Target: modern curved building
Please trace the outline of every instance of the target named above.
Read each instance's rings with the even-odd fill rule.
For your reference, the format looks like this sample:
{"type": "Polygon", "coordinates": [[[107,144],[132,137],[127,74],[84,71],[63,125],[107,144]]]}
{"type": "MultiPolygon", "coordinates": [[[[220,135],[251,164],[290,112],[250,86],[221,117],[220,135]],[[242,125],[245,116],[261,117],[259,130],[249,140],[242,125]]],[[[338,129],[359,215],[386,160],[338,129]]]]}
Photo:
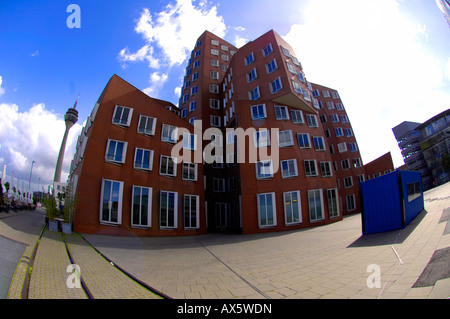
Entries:
{"type": "Polygon", "coordinates": [[[291,46],[272,30],[239,49],[206,30],[197,40],[187,65],[178,108],[167,102],[149,97],[114,74],[99,99],[80,137],[71,175],[80,199],[74,222],[75,230],[80,232],[145,236],[164,236],[201,234],[211,231],[254,233],[290,230],[326,224],[341,220],[344,214],[360,212],[358,182],[364,180],[364,170],[355,137],[341,99],[336,90],[308,82],[302,66],[291,46]],[[195,154],[190,161],[176,164],[170,157],[174,149],[180,147],[195,154]],[[170,133],[178,129],[189,130],[178,140],[171,139],[170,133]]]}

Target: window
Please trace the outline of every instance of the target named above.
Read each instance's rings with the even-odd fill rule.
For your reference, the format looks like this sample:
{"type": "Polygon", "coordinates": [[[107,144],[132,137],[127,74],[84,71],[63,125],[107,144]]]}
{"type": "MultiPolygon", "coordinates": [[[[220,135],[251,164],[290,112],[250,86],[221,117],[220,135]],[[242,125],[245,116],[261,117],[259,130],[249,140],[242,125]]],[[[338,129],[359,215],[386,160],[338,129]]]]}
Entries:
{"type": "Polygon", "coordinates": [[[272,178],[273,176],[273,171],[272,160],[266,160],[264,161],[257,161],[255,167],[256,165],[256,175],[257,179],[261,179],[272,178]]]}
{"type": "Polygon", "coordinates": [[[332,175],[331,162],[327,161],[323,161],[325,162],[320,162],[320,166],[322,177],[331,177],[332,175]]]}
{"type": "Polygon", "coordinates": [[[330,109],[335,109],[334,103],[331,101],[326,101],[327,108],[330,109]]]}
{"type": "Polygon", "coordinates": [[[322,93],[323,97],[327,97],[326,98],[330,97],[329,91],[327,90],[323,90],[322,93]]]}
{"type": "Polygon", "coordinates": [[[245,64],[246,66],[252,63],[253,61],[254,63],[254,56],[253,51],[249,56],[245,57],[245,64]]]}
{"type": "Polygon", "coordinates": [[[263,119],[267,117],[266,109],[265,104],[258,104],[260,105],[255,105],[251,106],[252,119],[255,120],[259,119],[263,119]]]}
{"type": "Polygon", "coordinates": [[[353,194],[346,196],[347,210],[350,211],[355,210],[356,206],[355,201],[355,195],[353,194]]]}
{"type": "Polygon", "coordinates": [[[186,149],[192,150],[196,150],[197,143],[196,142],[196,135],[194,134],[187,133],[183,133],[183,148],[186,149]]]}
{"type": "Polygon", "coordinates": [[[249,83],[256,79],[257,77],[256,67],[255,69],[254,67],[251,71],[246,74],[247,76],[247,82],[249,83]]]}
{"type": "Polygon", "coordinates": [[[306,81],[304,75],[300,72],[298,72],[297,75],[298,79],[302,82],[305,83],[306,81]]]}
{"type": "Polygon", "coordinates": [[[191,95],[195,95],[196,94],[198,90],[198,86],[196,85],[195,87],[194,85],[191,89],[191,95]]]}
{"type": "Polygon", "coordinates": [[[285,48],[281,46],[282,51],[285,56],[290,57],[291,57],[291,55],[288,49],[285,48]]]}
{"type": "Polygon", "coordinates": [[[184,228],[187,229],[192,229],[199,228],[199,196],[197,195],[191,195],[185,194],[183,197],[183,206],[184,224],[184,228]]]}
{"type": "Polygon", "coordinates": [[[195,51],[194,56],[195,57],[196,57],[200,56],[201,52],[200,48],[199,50],[195,51]]]}
{"type": "Polygon", "coordinates": [[[211,49],[211,54],[214,55],[218,56],[219,54],[219,50],[215,49],[211,49]]]}
{"type": "Polygon", "coordinates": [[[189,124],[194,125],[195,125],[195,123],[197,119],[197,117],[193,117],[189,119],[189,124]]]}
{"type": "Polygon", "coordinates": [[[347,137],[352,137],[353,135],[352,129],[350,128],[346,128],[345,131],[347,137]]]}
{"type": "Polygon", "coordinates": [[[176,176],[176,165],[173,157],[162,155],[161,154],[160,165],[160,173],[161,175],[170,176],[176,176]]]}
{"type": "Polygon", "coordinates": [[[271,93],[274,94],[280,91],[282,88],[281,78],[279,77],[270,83],[270,85],[271,93]]]}
{"type": "Polygon", "coordinates": [[[216,99],[210,99],[210,108],[215,109],[220,109],[220,100],[216,99]]]}
{"type": "Polygon", "coordinates": [[[290,192],[284,192],[283,195],[284,208],[286,225],[292,224],[301,223],[302,219],[301,212],[301,207],[300,192],[298,191],[294,191],[290,192]]]}
{"type": "Polygon", "coordinates": [[[185,94],[183,97],[183,103],[186,103],[189,99],[189,94],[185,94]]]}
{"type": "Polygon", "coordinates": [[[334,123],[339,122],[339,116],[336,114],[331,114],[330,117],[332,122],[334,123]]]}
{"type": "Polygon", "coordinates": [[[212,38],[211,43],[213,45],[218,46],[219,45],[219,41],[217,40],[213,40],[212,38]]]}
{"type": "Polygon", "coordinates": [[[163,124],[162,127],[161,140],[166,142],[175,143],[177,140],[178,139],[177,134],[177,127],[165,124],[163,124]]]}
{"type": "Polygon", "coordinates": [[[361,159],[359,158],[354,158],[353,161],[353,166],[356,168],[358,168],[362,166],[361,159]]]}
{"type": "Polygon", "coordinates": [[[151,135],[151,136],[155,134],[155,129],[157,120],[154,118],[147,116],[141,115],[139,121],[138,130],[137,128],[138,133],[144,134],[147,135],[151,135]]]}
{"type": "Polygon", "coordinates": [[[198,72],[197,72],[193,74],[192,77],[192,81],[193,81],[197,80],[199,76],[198,72]]]}
{"type": "Polygon", "coordinates": [[[338,93],[336,91],[332,91],[331,94],[332,98],[334,99],[338,99],[339,97],[338,93]]]}
{"type": "Polygon", "coordinates": [[[297,71],[295,65],[292,64],[288,62],[286,62],[286,63],[288,70],[289,71],[294,74],[297,74],[297,71]]]}
{"type": "Polygon", "coordinates": [[[265,57],[272,53],[273,51],[272,45],[270,44],[264,48],[263,51],[263,56],[265,57]]]}
{"type": "Polygon", "coordinates": [[[219,72],[211,70],[210,71],[210,78],[218,80],[216,79],[219,79],[219,72]]]}
{"type": "Polygon", "coordinates": [[[278,137],[279,147],[284,147],[293,146],[294,142],[293,141],[292,131],[291,130],[287,130],[285,131],[279,131],[278,133],[278,137]]]}
{"type": "Polygon", "coordinates": [[[365,177],[364,174],[359,174],[361,175],[357,175],[357,182],[360,183],[364,182],[365,181],[365,177]]]}
{"type": "Polygon", "coordinates": [[[329,129],[327,129],[323,132],[325,132],[325,136],[327,139],[331,137],[331,135],[329,129]]]}
{"type": "Polygon", "coordinates": [[[318,176],[318,174],[316,164],[316,160],[304,160],[304,163],[305,173],[307,177],[311,177],[318,176]]]}
{"type": "Polygon", "coordinates": [[[345,188],[349,188],[353,186],[353,183],[352,176],[347,176],[349,177],[345,177],[344,180],[344,184],[345,188]]]}
{"type": "Polygon", "coordinates": [[[177,226],[178,204],[178,193],[176,192],[164,191],[160,191],[160,229],[174,228],[178,227],[177,226]]]}
{"type": "Polygon", "coordinates": [[[132,204],[131,221],[131,225],[137,227],[151,227],[151,214],[152,208],[151,210],[152,200],[152,188],[136,186],[133,185],[132,194],[132,204]]]}
{"type": "Polygon", "coordinates": [[[127,142],[125,142],[114,140],[108,139],[107,148],[105,158],[105,160],[109,162],[120,163],[125,163],[127,144],[127,142]]]}
{"type": "Polygon", "coordinates": [[[343,132],[342,128],[338,127],[339,128],[335,128],[336,137],[340,137],[343,136],[343,132]]]}
{"type": "Polygon", "coordinates": [[[341,118],[341,122],[344,123],[349,123],[348,118],[346,115],[341,115],[340,118],[341,118]]]}
{"type": "Polygon", "coordinates": [[[309,92],[305,89],[302,88],[302,93],[304,97],[305,100],[310,101],[311,101],[311,97],[309,92]]]}
{"type": "Polygon", "coordinates": [[[292,122],[298,124],[302,124],[304,123],[303,112],[300,110],[291,110],[291,114],[292,122]]]}
{"type": "Polygon", "coordinates": [[[193,68],[196,68],[200,66],[200,61],[195,61],[193,65],[193,68]]]}
{"type": "Polygon", "coordinates": [[[339,205],[338,198],[337,189],[327,189],[327,194],[328,210],[329,216],[330,218],[334,218],[339,216],[339,205]]]}
{"type": "Polygon", "coordinates": [[[188,113],[188,109],[184,109],[182,110],[181,111],[181,116],[182,118],[186,118],[188,113]]]}
{"type": "Polygon", "coordinates": [[[260,97],[260,93],[259,86],[257,86],[257,87],[250,91],[249,92],[249,99],[252,100],[258,100],[260,97]]]}
{"type": "Polygon", "coordinates": [[[254,132],[254,144],[256,148],[266,147],[270,146],[270,137],[269,130],[265,129],[261,129],[261,130],[254,132]]]}
{"type": "Polygon", "coordinates": [[[313,115],[307,114],[306,117],[308,126],[311,127],[318,127],[317,119],[315,115],[313,115]]]}
{"type": "Polygon", "coordinates": [[[152,170],[153,160],[153,150],[142,149],[140,148],[136,148],[135,153],[134,164],[134,168],[138,169],[147,170],[152,170]]]}
{"type": "Polygon", "coordinates": [[[189,108],[189,112],[191,112],[195,110],[197,105],[197,101],[194,101],[190,102],[189,108]]]}
{"type": "Polygon", "coordinates": [[[342,111],[344,110],[343,104],[341,103],[336,103],[336,109],[342,111]]]}
{"type": "Polygon", "coordinates": [[[323,151],[325,150],[325,146],[324,139],[323,137],[313,137],[314,144],[316,151],[323,151]]]}
{"type": "Polygon", "coordinates": [[[266,65],[266,70],[267,74],[269,74],[276,70],[277,68],[277,66],[276,59],[274,59],[267,64],[266,65]]]}
{"type": "Polygon", "coordinates": [[[341,166],[343,170],[349,169],[350,168],[349,159],[346,159],[341,161],[341,166]]]}
{"type": "Polygon", "coordinates": [[[219,65],[219,60],[211,58],[210,61],[211,66],[213,66],[218,67],[219,65]]]}
{"type": "Polygon", "coordinates": [[[118,105],[116,105],[112,121],[113,124],[116,124],[122,126],[130,126],[133,110],[133,109],[126,107],[118,105]]]}
{"type": "Polygon", "coordinates": [[[183,162],[182,169],[182,176],[183,180],[193,181],[197,181],[197,164],[193,163],[191,163],[183,162]]]}
{"type": "Polygon", "coordinates": [[[289,120],[289,112],[287,106],[281,106],[276,105],[274,106],[276,118],[278,120],[289,120]]]}
{"type": "Polygon", "coordinates": [[[225,179],[223,178],[213,178],[213,191],[216,192],[224,192],[226,191],[225,186],[225,179]]]}
{"type": "Polygon", "coordinates": [[[312,92],[314,97],[319,97],[320,95],[320,94],[319,90],[315,89],[316,90],[312,90],[314,91],[312,92]]]}
{"type": "Polygon", "coordinates": [[[351,152],[356,152],[358,150],[357,145],[356,143],[349,143],[349,148],[351,152]]]}
{"type": "Polygon", "coordinates": [[[296,159],[292,159],[288,160],[282,160],[281,163],[281,169],[282,177],[285,178],[294,177],[298,176],[297,163],[296,159]]]}
{"type": "Polygon", "coordinates": [[[309,134],[307,133],[298,133],[297,136],[300,149],[301,148],[309,148],[311,147],[309,134]]]}
{"type": "Polygon", "coordinates": [[[215,224],[216,228],[220,228],[227,227],[228,221],[227,203],[220,202],[216,202],[214,207],[215,215],[215,224]]]}
{"type": "Polygon", "coordinates": [[[323,198],[322,191],[321,189],[318,189],[314,190],[308,190],[308,194],[309,214],[310,220],[311,222],[321,220],[324,218],[323,209],[323,198]]]}
{"type": "Polygon", "coordinates": [[[219,92],[219,86],[215,84],[209,84],[209,91],[212,93],[218,94],[219,92]]]}
{"type": "Polygon", "coordinates": [[[292,82],[291,80],[294,91],[300,94],[302,94],[303,91],[302,90],[300,83],[299,83],[296,81],[292,80],[292,82]]]}
{"type": "Polygon", "coordinates": [[[104,179],[102,181],[101,197],[100,212],[100,222],[106,223],[121,224],[122,207],[123,189],[123,182],[116,181],[104,179]]]}
{"type": "Polygon", "coordinates": [[[237,178],[235,177],[230,177],[226,180],[228,181],[228,190],[231,191],[236,191],[237,189],[237,178]]]}
{"type": "Polygon", "coordinates": [[[343,143],[339,143],[338,146],[339,153],[342,153],[347,151],[347,147],[345,142],[341,142],[343,143]]]}
{"type": "Polygon", "coordinates": [[[275,197],[275,193],[270,193],[257,194],[258,221],[259,227],[268,227],[276,225],[276,214],[275,197]]]}
{"type": "Polygon", "coordinates": [[[221,45],[221,49],[224,51],[228,51],[228,46],[224,45],[221,45]]]}
{"type": "Polygon", "coordinates": [[[221,54],[221,59],[225,61],[229,61],[229,56],[226,54],[221,54]]]}
{"type": "Polygon", "coordinates": [[[211,115],[210,118],[210,125],[214,127],[220,127],[221,125],[221,118],[222,117],[218,116],[211,115]]]}

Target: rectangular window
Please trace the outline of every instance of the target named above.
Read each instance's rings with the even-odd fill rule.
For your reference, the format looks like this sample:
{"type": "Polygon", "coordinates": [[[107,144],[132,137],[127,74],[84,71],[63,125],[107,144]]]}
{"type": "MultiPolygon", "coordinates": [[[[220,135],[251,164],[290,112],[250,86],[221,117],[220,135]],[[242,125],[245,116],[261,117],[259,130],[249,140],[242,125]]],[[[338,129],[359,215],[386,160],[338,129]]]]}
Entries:
{"type": "Polygon", "coordinates": [[[326,98],[330,97],[329,91],[327,90],[323,90],[322,93],[323,97],[327,97],[326,98]]]}
{"type": "Polygon", "coordinates": [[[270,146],[270,135],[269,130],[265,129],[261,129],[261,130],[254,132],[254,144],[256,148],[266,147],[270,146]]]}
{"type": "Polygon", "coordinates": [[[284,206],[285,216],[286,225],[301,223],[302,222],[301,209],[301,205],[300,192],[298,191],[294,191],[290,192],[284,192],[283,195],[284,206]]]}
{"type": "Polygon", "coordinates": [[[131,225],[137,227],[151,227],[151,214],[152,208],[151,210],[152,200],[152,188],[136,186],[133,185],[132,196],[132,204],[131,221],[131,225]]]}
{"type": "Polygon", "coordinates": [[[289,112],[287,106],[281,106],[276,105],[274,106],[276,118],[278,120],[289,120],[289,112]]]}
{"type": "Polygon", "coordinates": [[[263,119],[267,117],[266,109],[265,104],[258,104],[260,105],[255,105],[251,106],[252,119],[255,120],[259,119],[263,119]]]}
{"type": "Polygon", "coordinates": [[[340,137],[343,136],[343,131],[341,127],[337,127],[339,128],[335,128],[336,137],[340,137]]]}
{"type": "Polygon", "coordinates": [[[334,99],[338,99],[339,97],[338,93],[336,91],[332,91],[331,94],[332,98],[334,99]]]}
{"type": "Polygon", "coordinates": [[[219,78],[219,72],[211,70],[210,71],[210,78],[218,80],[219,78]]]}
{"type": "Polygon", "coordinates": [[[330,117],[332,122],[335,123],[339,122],[339,118],[337,114],[331,114],[330,117]]]}
{"type": "Polygon", "coordinates": [[[198,79],[199,75],[199,73],[197,72],[193,74],[192,77],[192,81],[194,81],[198,79]]]}
{"type": "Polygon", "coordinates": [[[219,54],[219,50],[215,49],[211,49],[211,54],[214,55],[218,56],[219,54]]]}
{"type": "Polygon", "coordinates": [[[325,146],[324,139],[323,137],[313,137],[314,144],[316,151],[323,151],[325,150],[325,146]]]}
{"type": "Polygon", "coordinates": [[[344,123],[349,123],[348,118],[346,115],[341,115],[340,118],[341,118],[341,122],[344,123]]]}
{"type": "Polygon", "coordinates": [[[272,160],[266,160],[264,161],[257,161],[255,166],[256,168],[256,175],[257,179],[261,179],[272,178],[273,176],[273,171],[272,160]]]}
{"type": "Polygon", "coordinates": [[[184,228],[187,229],[194,229],[199,228],[199,196],[197,195],[191,195],[185,194],[183,200],[183,206],[184,224],[184,228]]]}
{"type": "Polygon", "coordinates": [[[265,57],[272,53],[273,51],[272,45],[270,44],[264,48],[263,51],[263,56],[265,57]]]}
{"type": "Polygon", "coordinates": [[[346,196],[347,210],[350,211],[355,210],[356,206],[355,201],[355,195],[353,194],[346,196]]]}
{"type": "Polygon", "coordinates": [[[311,127],[318,127],[317,119],[318,118],[314,115],[307,114],[306,117],[308,126],[311,127]]]}
{"type": "Polygon", "coordinates": [[[322,177],[331,177],[332,175],[331,162],[327,161],[323,161],[325,162],[320,162],[320,166],[322,177]]]}
{"type": "Polygon", "coordinates": [[[300,83],[299,83],[296,81],[292,80],[292,82],[291,80],[294,91],[300,94],[302,94],[303,91],[302,90],[300,83]]]}
{"type": "Polygon", "coordinates": [[[344,180],[344,184],[345,188],[349,188],[353,186],[353,183],[352,176],[347,176],[349,177],[345,177],[344,180]]]}
{"type": "Polygon", "coordinates": [[[308,190],[309,217],[311,222],[316,221],[322,220],[324,218],[323,209],[323,199],[322,190],[320,189],[316,189],[314,190],[308,190]]]}
{"type": "Polygon", "coordinates": [[[292,133],[292,131],[291,130],[287,130],[285,131],[279,131],[278,133],[278,137],[279,147],[286,147],[293,146],[294,144],[292,133]]]}
{"type": "Polygon", "coordinates": [[[338,143],[338,149],[339,153],[342,153],[347,151],[347,146],[345,142],[341,142],[343,143],[338,143]]]}
{"type": "Polygon", "coordinates": [[[135,153],[134,164],[134,168],[138,169],[147,170],[152,170],[153,162],[153,150],[144,149],[138,148],[136,148],[135,153]]]}
{"type": "Polygon", "coordinates": [[[197,101],[194,101],[190,102],[189,108],[189,112],[191,112],[195,110],[197,105],[197,101]]]}
{"type": "Polygon", "coordinates": [[[353,135],[352,129],[350,128],[346,128],[345,131],[347,137],[352,137],[353,135]]]}
{"type": "Polygon", "coordinates": [[[114,140],[108,139],[107,148],[105,158],[105,160],[109,162],[120,163],[125,163],[126,156],[127,142],[125,142],[114,140]]]}
{"type": "Polygon", "coordinates": [[[116,181],[104,179],[102,181],[101,197],[100,210],[100,222],[107,223],[117,224],[121,224],[122,209],[123,189],[123,182],[116,181]]]}
{"type": "Polygon", "coordinates": [[[200,61],[195,61],[193,65],[193,68],[196,68],[200,66],[200,61]]]}
{"type": "Polygon", "coordinates": [[[259,228],[274,226],[276,226],[276,212],[275,197],[275,193],[270,193],[257,194],[258,221],[259,228]]]}
{"type": "Polygon", "coordinates": [[[317,160],[304,160],[305,175],[308,177],[311,177],[318,176],[316,161],[317,160]]]}
{"type": "Polygon", "coordinates": [[[327,196],[328,210],[329,216],[330,218],[334,218],[339,217],[339,206],[337,189],[327,189],[327,196]]]}
{"type": "Polygon", "coordinates": [[[282,178],[287,178],[294,177],[298,176],[297,163],[296,159],[291,159],[287,160],[282,160],[281,163],[281,168],[282,178]]]}
{"type": "Polygon", "coordinates": [[[334,103],[331,101],[326,101],[327,108],[330,109],[335,109],[334,103]]]}
{"type": "Polygon", "coordinates": [[[191,163],[183,162],[182,169],[182,176],[183,180],[193,181],[197,181],[197,164],[193,163],[191,163]]]}
{"type": "Polygon", "coordinates": [[[254,63],[254,56],[253,51],[251,54],[244,59],[245,60],[245,64],[246,66],[252,63],[253,61],[254,63]]]}
{"type": "Polygon", "coordinates": [[[310,141],[310,137],[308,133],[298,133],[297,136],[300,149],[301,148],[310,148],[311,146],[310,141]]]}
{"type": "Polygon", "coordinates": [[[139,123],[137,131],[142,134],[153,136],[155,133],[156,122],[157,122],[156,118],[151,117],[147,116],[141,115],[139,121],[139,123]]]}
{"type": "Polygon", "coordinates": [[[304,123],[303,112],[300,110],[291,110],[291,114],[292,122],[298,124],[302,124],[304,123]]]}
{"type": "Polygon", "coordinates": [[[276,59],[274,59],[267,64],[266,65],[266,70],[267,74],[269,74],[273,72],[277,69],[277,64],[276,59]]]}
{"type": "Polygon", "coordinates": [[[214,127],[220,127],[221,125],[221,118],[222,117],[218,116],[211,115],[210,118],[210,125],[214,127]]]}
{"type": "Polygon", "coordinates": [[[225,186],[225,179],[223,178],[213,178],[213,191],[216,192],[224,192],[226,191],[225,186]]]}
{"type": "Polygon", "coordinates": [[[192,150],[196,150],[197,143],[196,138],[197,137],[195,134],[185,133],[183,131],[183,148],[185,149],[192,150]]]}
{"type": "Polygon", "coordinates": [[[177,127],[165,124],[163,124],[162,127],[161,140],[166,142],[175,143],[177,140],[177,127]]]}
{"type": "Polygon", "coordinates": [[[256,68],[253,68],[250,72],[246,73],[247,78],[247,82],[249,83],[256,79],[257,77],[257,75],[256,68]]]}
{"type": "Polygon", "coordinates": [[[170,176],[176,176],[176,165],[173,157],[162,155],[161,154],[160,163],[160,173],[161,175],[170,176]]]}
{"type": "Polygon", "coordinates": [[[210,61],[211,66],[219,67],[219,61],[220,60],[216,59],[211,58],[210,61]]]}
{"type": "Polygon", "coordinates": [[[258,100],[260,97],[260,93],[259,86],[258,86],[252,90],[248,92],[249,94],[249,99],[252,100],[258,100]]]}
{"type": "Polygon", "coordinates": [[[173,228],[177,228],[178,202],[178,193],[176,192],[164,191],[160,191],[160,228],[163,229],[173,228]]]}
{"type": "Polygon", "coordinates": [[[341,161],[341,166],[343,170],[349,169],[350,168],[349,159],[346,159],[341,161]]]}
{"type": "Polygon", "coordinates": [[[361,159],[359,158],[354,158],[353,161],[353,167],[358,168],[362,166],[361,159]]]}
{"type": "Polygon", "coordinates": [[[289,71],[294,74],[297,74],[297,71],[295,65],[292,64],[288,62],[286,62],[287,67],[288,71],[289,71]]]}
{"type": "Polygon", "coordinates": [[[343,104],[341,103],[336,103],[336,109],[342,111],[344,110],[343,104]]]}
{"type": "Polygon", "coordinates": [[[188,114],[188,109],[186,108],[187,109],[182,109],[181,112],[181,116],[182,118],[186,118],[188,114]]]}
{"type": "Polygon", "coordinates": [[[220,100],[216,99],[210,99],[210,108],[215,109],[220,109],[220,100]]]}
{"type": "Polygon", "coordinates": [[[281,78],[279,77],[270,83],[270,89],[272,94],[274,94],[278,92],[283,88],[282,85],[281,78]]]}
{"type": "Polygon", "coordinates": [[[351,152],[356,152],[358,149],[356,143],[349,143],[349,148],[351,152]]]}
{"type": "Polygon", "coordinates": [[[215,84],[209,84],[209,92],[217,94],[219,93],[219,86],[215,84]]]}
{"type": "Polygon", "coordinates": [[[133,110],[132,108],[124,107],[125,106],[116,105],[112,121],[113,124],[116,124],[122,126],[130,126],[133,110]]]}

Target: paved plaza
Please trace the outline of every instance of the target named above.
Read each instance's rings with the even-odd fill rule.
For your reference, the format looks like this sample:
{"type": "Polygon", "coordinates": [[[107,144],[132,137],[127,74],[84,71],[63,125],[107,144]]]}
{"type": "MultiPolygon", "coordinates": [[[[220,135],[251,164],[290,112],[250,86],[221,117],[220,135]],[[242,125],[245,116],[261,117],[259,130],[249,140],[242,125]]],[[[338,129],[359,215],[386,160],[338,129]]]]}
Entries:
{"type": "MultiPolygon", "coordinates": [[[[154,238],[120,237],[80,234],[64,235],[43,230],[41,235],[39,231],[29,229],[25,232],[8,224],[14,217],[0,215],[0,234],[4,240],[14,241],[19,252],[23,250],[9,288],[8,298],[14,299],[29,298],[101,298],[154,299],[164,297],[179,299],[260,299],[305,298],[362,299],[424,298],[441,299],[450,298],[450,222],[450,182],[425,193],[425,209],[405,228],[397,231],[361,236],[361,214],[349,216],[336,223],[308,229],[277,233],[249,235],[221,234],[211,234],[200,236],[154,238]],[[77,264],[80,268],[82,288],[69,288],[67,282],[71,272],[66,271],[70,264],[77,264]]],[[[22,214],[40,214],[26,212],[22,214]]]]}

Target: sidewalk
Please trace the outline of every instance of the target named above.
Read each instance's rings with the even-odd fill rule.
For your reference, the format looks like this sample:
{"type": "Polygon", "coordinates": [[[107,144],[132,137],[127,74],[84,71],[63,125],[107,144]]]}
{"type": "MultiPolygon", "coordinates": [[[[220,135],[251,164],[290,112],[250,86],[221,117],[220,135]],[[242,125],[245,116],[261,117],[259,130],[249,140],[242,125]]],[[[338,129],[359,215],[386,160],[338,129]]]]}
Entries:
{"type": "MultiPolygon", "coordinates": [[[[83,281],[94,298],[158,298],[155,294],[135,282],[97,253],[96,249],[118,266],[153,288],[173,298],[192,298],[213,299],[236,298],[240,299],[255,298],[267,299],[292,298],[367,298],[371,299],[410,298],[448,298],[450,294],[450,279],[436,272],[440,263],[444,262],[444,268],[450,268],[446,253],[450,248],[450,234],[446,229],[450,216],[450,182],[425,193],[425,209],[405,229],[386,233],[361,236],[361,218],[359,214],[346,217],[341,222],[309,229],[279,233],[248,235],[209,234],[202,236],[159,238],[116,237],[81,234],[66,235],[65,240],[74,263],[80,266],[83,281]],[[368,277],[373,273],[367,269],[372,265],[380,266],[380,286],[373,288],[368,287],[368,277]],[[419,278],[423,279],[425,275],[434,283],[418,287],[419,278]],[[441,260],[433,261],[440,256],[441,260]]],[[[45,231],[37,247],[27,298],[88,298],[83,289],[67,288],[66,281],[69,275],[65,270],[71,263],[60,233],[45,231]]],[[[21,274],[26,263],[20,262],[11,286],[9,299],[20,294],[21,274]]],[[[27,247],[24,257],[32,254],[34,244],[27,247]]]]}

